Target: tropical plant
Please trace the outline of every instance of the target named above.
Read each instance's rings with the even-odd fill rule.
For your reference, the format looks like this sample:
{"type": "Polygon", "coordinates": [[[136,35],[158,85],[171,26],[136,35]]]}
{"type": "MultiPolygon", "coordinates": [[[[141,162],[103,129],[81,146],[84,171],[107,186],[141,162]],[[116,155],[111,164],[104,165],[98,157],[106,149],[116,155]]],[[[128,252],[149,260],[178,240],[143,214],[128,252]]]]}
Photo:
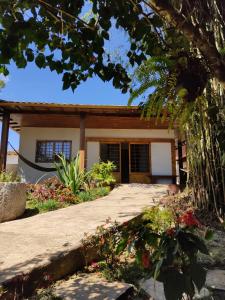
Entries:
{"type": "Polygon", "coordinates": [[[90,171],[90,175],[93,181],[96,182],[97,186],[108,186],[116,182],[115,178],[112,173],[116,170],[116,167],[114,163],[110,161],[105,162],[95,163],[92,167],[90,171]]]}
{"type": "Polygon", "coordinates": [[[85,178],[87,175],[84,170],[81,170],[80,165],[80,159],[78,154],[74,159],[70,161],[66,160],[65,156],[63,155],[58,155],[59,161],[60,162],[56,163],[55,164],[55,168],[56,166],[58,176],[63,185],[71,189],[75,196],[80,191],[85,181],[85,178]]]}
{"type": "Polygon", "coordinates": [[[107,277],[111,273],[111,277],[115,278],[121,263],[121,258],[128,257],[136,259],[136,263],[141,267],[146,277],[151,277],[163,283],[165,295],[167,300],[181,300],[185,293],[187,297],[184,299],[192,299],[197,289],[199,292],[204,285],[206,280],[206,270],[198,261],[198,255],[200,252],[208,255],[208,250],[205,244],[205,240],[211,236],[211,232],[207,231],[200,233],[201,225],[191,210],[186,211],[178,216],[173,211],[156,207],[145,211],[142,219],[132,221],[121,226],[110,221],[97,228],[96,236],[87,237],[83,245],[98,245],[99,254],[107,268],[107,277]]]}

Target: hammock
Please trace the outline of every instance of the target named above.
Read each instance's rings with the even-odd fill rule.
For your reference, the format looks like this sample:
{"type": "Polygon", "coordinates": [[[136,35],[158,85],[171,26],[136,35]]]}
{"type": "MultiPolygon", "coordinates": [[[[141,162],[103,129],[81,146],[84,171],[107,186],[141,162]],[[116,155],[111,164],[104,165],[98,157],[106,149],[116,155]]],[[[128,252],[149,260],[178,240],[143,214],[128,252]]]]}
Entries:
{"type": "Polygon", "coordinates": [[[30,167],[39,171],[46,172],[54,172],[58,169],[54,168],[49,168],[40,166],[34,163],[27,159],[22,155],[14,148],[10,142],[8,142],[11,147],[18,156],[24,163],[30,167]]]}

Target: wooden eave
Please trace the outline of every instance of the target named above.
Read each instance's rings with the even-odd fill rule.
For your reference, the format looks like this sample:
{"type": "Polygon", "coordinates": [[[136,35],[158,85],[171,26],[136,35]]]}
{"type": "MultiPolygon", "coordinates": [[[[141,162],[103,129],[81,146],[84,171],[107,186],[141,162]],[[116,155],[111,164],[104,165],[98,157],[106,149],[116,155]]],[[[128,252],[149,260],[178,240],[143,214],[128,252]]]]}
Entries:
{"type": "Polygon", "coordinates": [[[85,115],[85,127],[88,128],[129,129],[163,129],[168,128],[168,121],[162,123],[159,120],[157,125],[154,117],[150,120],[140,120],[141,114],[138,106],[122,106],[90,105],[68,104],[45,103],[27,102],[18,102],[6,101],[0,100],[0,117],[6,112],[10,113],[10,127],[19,133],[21,127],[31,127],[76,128],[80,128],[80,115],[85,115]]]}

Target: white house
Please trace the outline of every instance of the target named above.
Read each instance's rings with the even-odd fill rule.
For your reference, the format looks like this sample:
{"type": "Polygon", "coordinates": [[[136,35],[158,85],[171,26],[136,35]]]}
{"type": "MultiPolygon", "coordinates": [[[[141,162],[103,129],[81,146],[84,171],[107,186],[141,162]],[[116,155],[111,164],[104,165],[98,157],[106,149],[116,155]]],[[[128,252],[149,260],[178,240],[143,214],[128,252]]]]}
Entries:
{"type": "MultiPolygon", "coordinates": [[[[144,183],[171,183],[176,181],[175,134],[173,129],[168,130],[168,120],[162,123],[153,119],[147,121],[140,118],[140,112],[138,107],[91,105],[37,103],[25,102],[18,102],[0,101],[0,110],[3,124],[2,131],[0,155],[1,159],[1,169],[5,169],[8,137],[8,128],[10,127],[20,134],[20,139],[19,154],[36,165],[44,167],[52,167],[56,154],[63,152],[68,159],[75,156],[79,151],[81,167],[89,169],[94,162],[110,160],[114,162],[117,167],[115,174],[118,182],[125,183],[133,182],[144,183]]],[[[28,165],[19,158],[18,167],[18,171],[25,181],[30,182],[35,182],[45,175],[45,172],[37,170],[28,165]]]]}

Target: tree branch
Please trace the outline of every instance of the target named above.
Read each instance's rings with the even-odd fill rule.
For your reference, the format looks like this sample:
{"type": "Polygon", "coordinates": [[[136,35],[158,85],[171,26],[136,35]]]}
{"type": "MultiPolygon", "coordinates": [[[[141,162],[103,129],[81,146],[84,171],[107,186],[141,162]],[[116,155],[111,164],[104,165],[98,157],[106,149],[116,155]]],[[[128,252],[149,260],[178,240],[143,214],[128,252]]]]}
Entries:
{"type": "Polygon", "coordinates": [[[144,2],[149,5],[149,7],[162,17],[165,21],[171,24],[182,32],[190,42],[191,42],[198,48],[205,59],[208,63],[212,74],[218,81],[223,87],[225,90],[225,60],[218,51],[215,44],[212,41],[211,33],[204,32],[207,36],[202,35],[199,27],[195,26],[185,18],[182,14],[178,13],[174,7],[170,4],[168,0],[149,0],[144,2]]]}

